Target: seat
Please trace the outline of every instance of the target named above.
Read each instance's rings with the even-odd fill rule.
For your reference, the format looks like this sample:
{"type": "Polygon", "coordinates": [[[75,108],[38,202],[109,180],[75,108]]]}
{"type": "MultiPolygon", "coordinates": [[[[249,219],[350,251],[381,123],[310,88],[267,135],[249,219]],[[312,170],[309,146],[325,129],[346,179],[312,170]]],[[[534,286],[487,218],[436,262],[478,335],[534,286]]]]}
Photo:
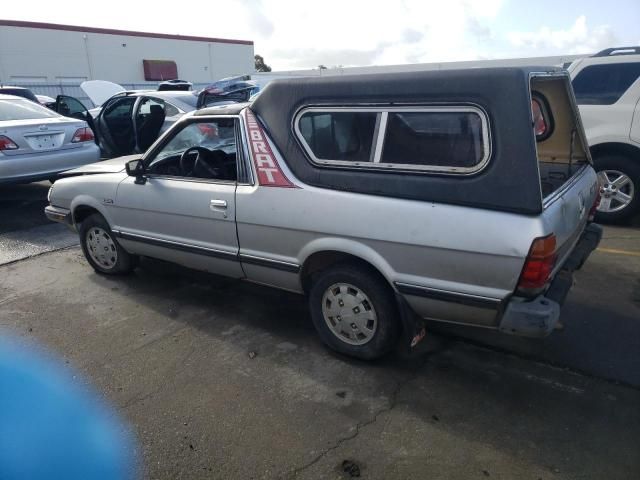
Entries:
{"type": "Polygon", "coordinates": [[[138,146],[141,151],[146,151],[155,141],[158,137],[166,116],[165,113],[164,106],[155,104],[150,106],[150,113],[143,121],[138,132],[138,146]]]}

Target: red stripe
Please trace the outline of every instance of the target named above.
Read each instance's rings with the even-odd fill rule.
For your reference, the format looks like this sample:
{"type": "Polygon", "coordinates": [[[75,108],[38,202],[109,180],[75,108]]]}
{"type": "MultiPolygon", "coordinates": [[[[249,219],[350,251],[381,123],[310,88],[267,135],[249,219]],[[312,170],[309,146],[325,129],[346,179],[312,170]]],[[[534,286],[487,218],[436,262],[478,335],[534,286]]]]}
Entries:
{"type": "Polygon", "coordinates": [[[244,110],[247,124],[248,134],[248,140],[253,160],[256,170],[258,178],[258,183],[262,186],[288,188],[299,188],[292,184],[282,171],[278,162],[268,142],[264,131],[253,113],[248,108],[244,110]]]}

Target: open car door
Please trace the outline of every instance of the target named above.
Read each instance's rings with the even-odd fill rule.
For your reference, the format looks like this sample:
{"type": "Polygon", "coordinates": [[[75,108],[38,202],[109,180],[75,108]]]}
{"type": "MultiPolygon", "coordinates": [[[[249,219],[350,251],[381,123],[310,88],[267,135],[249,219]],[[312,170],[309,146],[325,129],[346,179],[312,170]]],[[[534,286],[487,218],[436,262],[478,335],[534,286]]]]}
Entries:
{"type": "Polygon", "coordinates": [[[93,118],[83,103],[79,100],[77,98],[65,95],[58,95],[54,104],[51,108],[61,115],[86,121],[89,126],[93,131],[96,144],[100,145],[100,136],[93,118]]]}
{"type": "Polygon", "coordinates": [[[134,107],[136,103],[137,97],[122,95],[117,95],[106,102],[95,120],[98,129],[101,133],[101,147],[107,156],[112,157],[127,155],[135,153],[136,141],[136,137],[133,119],[134,107]]]}

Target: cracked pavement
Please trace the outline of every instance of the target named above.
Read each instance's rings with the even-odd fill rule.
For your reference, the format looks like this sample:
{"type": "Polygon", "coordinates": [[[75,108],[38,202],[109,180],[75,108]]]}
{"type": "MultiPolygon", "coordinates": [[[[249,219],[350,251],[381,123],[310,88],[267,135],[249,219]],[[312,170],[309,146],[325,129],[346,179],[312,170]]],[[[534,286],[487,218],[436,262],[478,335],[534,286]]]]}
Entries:
{"type": "MultiPolygon", "coordinates": [[[[563,312],[566,328],[541,342],[455,328],[439,330],[447,336],[429,335],[413,358],[395,355],[367,364],[335,355],[323,348],[314,331],[303,299],[292,294],[190,271],[148,259],[133,276],[116,278],[97,276],[87,265],[72,235],[64,235],[59,225],[50,225],[42,214],[48,183],[4,188],[0,193],[0,245],[16,245],[7,264],[0,266],[0,333],[47,348],[59,357],[59,363],[77,371],[79,384],[91,383],[135,431],[142,479],[347,479],[342,463],[356,466],[363,479],[589,479],[626,480],[640,476],[640,257],[597,251],[580,274],[563,312]]],[[[640,252],[638,229],[606,228],[604,244],[610,250],[640,252]]]]}
{"type": "Polygon", "coordinates": [[[324,348],[313,331],[304,300],[296,295],[186,270],[157,261],[145,260],[133,276],[106,278],[91,271],[77,246],[0,266],[0,330],[46,347],[79,372],[78,381],[91,383],[120,413],[136,434],[143,479],[225,479],[230,478],[347,479],[341,464],[350,460],[366,479],[446,478],[629,479],[640,471],[640,390],[465,343],[455,338],[430,337],[415,357],[396,355],[369,364],[334,355],[324,348]]]}

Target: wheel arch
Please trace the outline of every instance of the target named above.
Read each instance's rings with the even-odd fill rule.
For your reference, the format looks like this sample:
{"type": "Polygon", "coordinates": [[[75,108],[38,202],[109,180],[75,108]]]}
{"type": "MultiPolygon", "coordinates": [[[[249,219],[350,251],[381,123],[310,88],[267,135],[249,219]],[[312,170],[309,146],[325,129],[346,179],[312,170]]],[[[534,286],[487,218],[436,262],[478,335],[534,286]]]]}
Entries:
{"type": "Polygon", "coordinates": [[[94,213],[98,213],[104,217],[107,222],[111,225],[109,217],[105,212],[105,208],[101,205],[93,198],[89,196],[84,195],[75,198],[71,204],[71,209],[74,226],[81,223],[90,215],[94,213]]]}
{"type": "Polygon", "coordinates": [[[385,259],[370,247],[355,241],[344,239],[321,239],[309,245],[300,256],[304,259],[301,263],[300,276],[300,281],[305,294],[309,290],[313,274],[327,269],[334,265],[341,263],[352,263],[357,264],[369,270],[384,281],[392,291],[396,291],[393,281],[394,271],[385,259]]]}
{"type": "Polygon", "coordinates": [[[619,142],[606,142],[590,146],[590,151],[595,163],[598,157],[601,157],[607,155],[617,155],[630,158],[636,161],[640,164],[640,147],[631,144],[619,142]]]}

